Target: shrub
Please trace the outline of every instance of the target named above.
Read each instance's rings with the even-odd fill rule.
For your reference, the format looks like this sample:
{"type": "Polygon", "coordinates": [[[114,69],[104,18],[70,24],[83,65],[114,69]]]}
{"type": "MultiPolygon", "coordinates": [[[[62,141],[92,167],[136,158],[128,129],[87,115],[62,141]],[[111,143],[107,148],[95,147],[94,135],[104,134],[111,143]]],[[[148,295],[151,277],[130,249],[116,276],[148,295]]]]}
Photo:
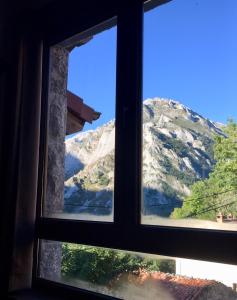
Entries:
{"type": "Polygon", "coordinates": [[[146,258],[136,254],[110,249],[100,248],[91,246],[75,245],[64,243],[62,247],[62,275],[70,277],[76,277],[82,280],[86,280],[98,284],[105,284],[107,283],[118,275],[125,272],[131,272],[140,270],[140,269],[148,271],[158,271],[174,273],[175,269],[175,264],[173,260],[156,259],[146,258]]]}

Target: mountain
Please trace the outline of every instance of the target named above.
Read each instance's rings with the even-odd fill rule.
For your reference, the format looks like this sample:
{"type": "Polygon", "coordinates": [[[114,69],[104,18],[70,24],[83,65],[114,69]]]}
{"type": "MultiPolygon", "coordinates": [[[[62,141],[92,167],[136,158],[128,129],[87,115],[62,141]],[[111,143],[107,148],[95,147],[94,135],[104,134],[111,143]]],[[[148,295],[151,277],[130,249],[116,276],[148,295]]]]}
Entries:
{"type": "MultiPolygon", "coordinates": [[[[182,198],[190,193],[190,187],[196,180],[207,177],[215,162],[212,151],[213,139],[215,135],[224,135],[221,129],[223,125],[211,121],[207,119],[178,102],[170,99],[156,98],[144,100],[143,105],[143,171],[144,203],[143,214],[155,214],[168,217],[175,207],[182,207],[182,198]]],[[[115,121],[113,120],[95,130],[79,133],[65,141],[66,146],[65,165],[65,212],[79,212],[99,214],[108,214],[112,211],[113,183],[115,121]]]]}

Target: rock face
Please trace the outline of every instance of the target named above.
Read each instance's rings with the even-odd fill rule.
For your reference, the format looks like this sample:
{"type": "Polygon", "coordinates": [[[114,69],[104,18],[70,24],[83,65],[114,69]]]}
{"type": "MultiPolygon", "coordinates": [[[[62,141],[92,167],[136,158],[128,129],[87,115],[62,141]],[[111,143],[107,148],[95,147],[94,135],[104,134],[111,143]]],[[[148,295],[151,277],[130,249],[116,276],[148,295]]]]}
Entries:
{"type": "MultiPolygon", "coordinates": [[[[182,205],[182,198],[190,193],[190,187],[196,180],[207,177],[213,166],[214,162],[212,148],[214,135],[223,135],[221,125],[208,120],[176,101],[167,99],[155,98],[145,100],[143,104],[143,160],[144,214],[154,214],[162,216],[169,216],[173,209],[182,205]]],[[[65,201],[64,208],[65,212],[104,214],[111,214],[112,207],[114,168],[114,148],[115,124],[114,120],[95,130],[77,134],[72,138],[66,140],[65,173],[65,192],[64,197],[65,201]]]]}

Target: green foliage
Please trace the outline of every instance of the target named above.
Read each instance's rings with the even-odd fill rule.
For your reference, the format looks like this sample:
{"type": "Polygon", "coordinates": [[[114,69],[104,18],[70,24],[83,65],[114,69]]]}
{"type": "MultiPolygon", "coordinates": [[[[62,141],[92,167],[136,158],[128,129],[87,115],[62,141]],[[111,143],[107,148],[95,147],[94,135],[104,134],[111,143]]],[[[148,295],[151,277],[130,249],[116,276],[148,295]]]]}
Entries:
{"type": "Polygon", "coordinates": [[[62,247],[62,275],[70,277],[75,277],[84,280],[99,284],[105,284],[114,278],[119,274],[126,272],[138,271],[140,269],[151,271],[159,271],[173,273],[175,272],[175,263],[173,260],[165,259],[157,259],[145,258],[139,255],[129,253],[121,251],[90,246],[68,244],[64,243],[62,247]]]}
{"type": "MultiPolygon", "coordinates": [[[[163,133],[155,132],[156,136],[162,141],[164,147],[168,149],[172,149],[178,156],[182,158],[187,157],[191,163],[194,170],[198,173],[201,178],[206,178],[210,171],[211,171],[211,167],[207,164],[206,160],[208,159],[213,163],[213,152],[212,148],[213,146],[213,142],[211,138],[207,137],[203,137],[203,135],[199,134],[199,138],[202,142],[207,152],[205,152],[199,149],[195,149],[201,154],[197,160],[195,150],[188,146],[180,140],[176,138],[172,138],[165,135],[163,133]]],[[[186,170],[185,172],[181,171],[174,167],[168,157],[164,157],[164,159],[160,161],[161,166],[163,166],[166,173],[171,175],[175,177],[184,184],[189,186],[193,184],[197,179],[195,173],[190,170],[186,170]]]]}
{"type": "Polygon", "coordinates": [[[182,208],[176,208],[171,217],[178,218],[193,217],[197,218],[213,220],[215,219],[217,211],[221,210],[222,212],[236,214],[237,212],[237,137],[237,124],[231,120],[230,120],[224,130],[226,136],[216,136],[213,149],[216,162],[215,166],[212,172],[210,173],[208,178],[194,183],[191,189],[191,195],[185,199],[182,208]]]}
{"type": "Polygon", "coordinates": [[[187,156],[188,152],[188,148],[183,142],[178,139],[169,137],[168,136],[156,131],[154,131],[156,136],[163,142],[163,146],[168,149],[173,149],[176,153],[178,156],[183,157],[187,156]]]}
{"type": "Polygon", "coordinates": [[[105,175],[101,176],[100,176],[98,180],[98,183],[103,186],[104,186],[108,185],[110,181],[108,177],[105,175]]]}
{"type": "Polygon", "coordinates": [[[192,184],[196,181],[194,174],[186,172],[179,171],[177,168],[175,168],[168,158],[165,156],[163,160],[160,160],[160,164],[163,168],[164,166],[165,172],[163,173],[173,176],[186,185],[188,185],[188,186],[192,184]]]}
{"type": "MultiPolygon", "coordinates": [[[[198,137],[198,139],[200,139],[205,149],[205,150],[206,151],[201,154],[205,156],[205,152],[208,158],[212,160],[214,156],[213,149],[214,142],[213,144],[213,142],[209,137],[202,135],[199,134],[198,137]]],[[[199,150],[200,152],[200,149],[199,150]]]]}

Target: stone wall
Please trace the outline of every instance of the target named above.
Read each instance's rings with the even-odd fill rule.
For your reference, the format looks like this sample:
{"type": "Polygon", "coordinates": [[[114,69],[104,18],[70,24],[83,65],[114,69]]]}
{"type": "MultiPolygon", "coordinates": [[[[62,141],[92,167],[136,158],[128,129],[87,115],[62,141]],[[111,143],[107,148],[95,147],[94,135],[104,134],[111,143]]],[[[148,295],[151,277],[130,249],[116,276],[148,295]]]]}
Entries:
{"type": "Polygon", "coordinates": [[[50,216],[55,213],[59,213],[63,211],[64,195],[64,166],[65,146],[64,142],[65,138],[66,128],[67,100],[66,96],[67,84],[68,58],[68,51],[63,48],[57,46],[52,48],[51,53],[49,87],[49,95],[48,102],[49,100],[48,133],[48,163],[46,201],[44,205],[44,216],[50,216]]]}
{"type": "MultiPolygon", "coordinates": [[[[43,214],[47,217],[54,216],[63,211],[64,199],[64,166],[65,146],[64,142],[65,138],[66,128],[67,98],[66,99],[68,63],[68,57],[69,53],[66,49],[59,46],[51,47],[50,60],[49,80],[48,109],[48,149],[47,176],[46,199],[43,208],[43,214]]],[[[40,276],[44,278],[57,280],[60,279],[61,271],[61,243],[50,241],[41,241],[40,246],[40,276]]]]}

